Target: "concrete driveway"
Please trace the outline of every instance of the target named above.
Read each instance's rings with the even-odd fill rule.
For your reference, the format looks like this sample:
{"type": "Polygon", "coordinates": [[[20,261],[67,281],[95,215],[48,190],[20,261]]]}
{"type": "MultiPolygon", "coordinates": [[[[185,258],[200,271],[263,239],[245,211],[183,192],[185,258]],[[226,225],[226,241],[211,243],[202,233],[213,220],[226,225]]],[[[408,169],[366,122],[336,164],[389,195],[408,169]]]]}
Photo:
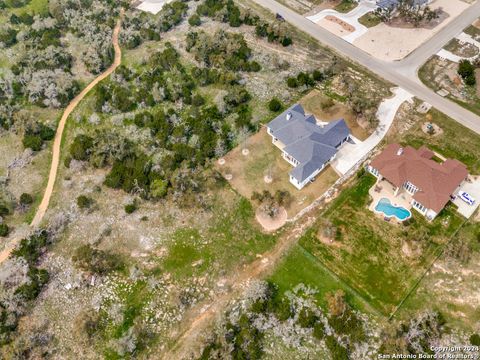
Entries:
{"type": "Polygon", "coordinates": [[[308,16],[307,19],[317,24],[327,16],[334,16],[355,28],[355,30],[351,33],[341,37],[347,42],[351,43],[358,38],[363,35],[368,31],[368,28],[358,22],[359,18],[368,13],[375,10],[377,7],[375,0],[361,0],[358,5],[358,6],[348,13],[341,13],[335,10],[331,9],[326,9],[312,16],[308,16]]]}
{"type": "Polygon", "coordinates": [[[393,89],[394,97],[384,100],[380,105],[376,115],[379,121],[379,125],[373,134],[369,136],[364,142],[354,139],[354,144],[348,143],[344,144],[337,154],[336,157],[331,164],[337,173],[344,175],[352,168],[366,155],[377,146],[387,133],[391,125],[400,106],[404,101],[411,100],[413,96],[406,91],[400,88],[393,89]]]}
{"type": "Polygon", "coordinates": [[[474,205],[472,206],[466,203],[458,197],[452,202],[458,207],[458,212],[462,215],[467,218],[467,219],[471,217],[480,204],[480,175],[474,178],[470,176],[471,182],[466,181],[460,186],[459,191],[464,191],[471,195],[476,201],[474,205]]]}

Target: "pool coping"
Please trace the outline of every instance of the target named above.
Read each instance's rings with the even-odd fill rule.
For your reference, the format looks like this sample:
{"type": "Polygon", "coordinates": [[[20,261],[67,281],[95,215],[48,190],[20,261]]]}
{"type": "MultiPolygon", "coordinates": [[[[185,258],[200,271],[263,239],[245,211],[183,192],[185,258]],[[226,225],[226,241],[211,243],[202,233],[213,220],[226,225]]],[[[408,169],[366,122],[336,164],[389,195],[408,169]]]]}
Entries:
{"type": "Polygon", "coordinates": [[[379,198],[376,202],[375,206],[373,206],[373,210],[375,213],[380,215],[383,214],[383,216],[390,219],[392,218],[396,218],[399,222],[403,223],[405,221],[410,219],[413,215],[411,211],[402,206],[393,203],[390,199],[386,197],[379,198]],[[384,199],[385,199],[389,201],[390,205],[396,208],[402,208],[409,212],[410,215],[404,219],[403,220],[399,218],[395,215],[388,215],[383,212],[376,209],[379,203],[379,202],[384,199]]]}

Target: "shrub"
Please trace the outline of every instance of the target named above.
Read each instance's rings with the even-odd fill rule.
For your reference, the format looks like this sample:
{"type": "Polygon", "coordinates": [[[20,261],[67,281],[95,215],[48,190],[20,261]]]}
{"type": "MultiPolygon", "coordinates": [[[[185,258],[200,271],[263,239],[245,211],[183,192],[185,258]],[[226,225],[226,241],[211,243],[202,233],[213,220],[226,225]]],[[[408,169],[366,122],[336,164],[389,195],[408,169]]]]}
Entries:
{"type": "Polygon", "coordinates": [[[27,275],[31,281],[20,286],[15,290],[15,294],[19,295],[22,298],[27,301],[35,300],[40,293],[44,285],[48,282],[49,276],[47,270],[43,269],[38,269],[34,267],[30,267],[27,275]]]}
{"type": "Polygon", "coordinates": [[[55,135],[55,130],[43,124],[40,124],[38,134],[43,141],[49,141],[53,139],[55,135]]]}
{"type": "Polygon", "coordinates": [[[158,199],[166,196],[168,188],[168,182],[165,180],[159,179],[155,179],[152,183],[150,187],[150,192],[151,196],[158,199]]]}
{"type": "Polygon", "coordinates": [[[112,271],[119,270],[123,268],[123,263],[118,255],[113,254],[108,252],[96,249],[91,246],[87,244],[88,245],[83,245],[76,249],[75,253],[72,259],[76,266],[82,270],[102,275],[112,271]]]}
{"type": "Polygon", "coordinates": [[[0,237],[4,237],[8,236],[8,235],[10,231],[10,230],[7,224],[2,223],[1,225],[0,223],[0,237]]]}
{"type": "Polygon", "coordinates": [[[458,69],[458,73],[466,82],[468,78],[470,83],[475,77],[475,66],[468,60],[463,59],[459,63],[458,69]]]}
{"type": "Polygon", "coordinates": [[[287,80],[287,86],[290,88],[294,88],[298,87],[298,83],[296,78],[293,77],[289,77],[287,80]]]}
{"type": "Polygon", "coordinates": [[[77,204],[80,209],[86,209],[90,208],[94,201],[93,200],[93,199],[84,195],[81,195],[77,197],[77,204]]]}
{"type": "Polygon", "coordinates": [[[198,14],[194,14],[188,19],[188,23],[192,26],[197,26],[201,25],[201,19],[199,15],[198,14]]]}
{"type": "Polygon", "coordinates": [[[131,203],[124,206],[124,209],[127,214],[131,214],[137,210],[138,208],[137,204],[135,201],[131,203]]]}
{"type": "Polygon", "coordinates": [[[76,160],[85,161],[89,159],[90,154],[93,147],[93,139],[87,135],[81,134],[76,136],[73,142],[70,147],[69,151],[72,158],[76,160]]]}
{"type": "Polygon", "coordinates": [[[275,112],[280,111],[283,107],[283,105],[280,100],[275,97],[273,98],[272,98],[268,104],[269,110],[273,112],[275,112]]]}
{"type": "Polygon", "coordinates": [[[33,199],[32,195],[31,195],[27,193],[22,193],[20,197],[20,204],[23,205],[29,205],[33,203],[33,199]]]}
{"type": "Polygon", "coordinates": [[[470,339],[470,344],[474,346],[480,346],[480,335],[476,333],[475,333],[471,335],[469,341],[470,339]]]}
{"type": "Polygon", "coordinates": [[[323,81],[325,79],[325,75],[321,71],[317,70],[314,70],[312,73],[312,77],[315,81],[320,82],[318,81],[323,81]]]}
{"type": "Polygon", "coordinates": [[[307,308],[303,308],[299,313],[297,323],[303,328],[312,328],[319,319],[318,318],[312,311],[307,308]]]}
{"type": "Polygon", "coordinates": [[[142,189],[146,192],[148,192],[151,182],[154,178],[154,175],[151,171],[151,165],[149,159],[144,155],[139,156],[131,155],[124,159],[115,161],[111,170],[104,182],[106,186],[117,189],[120,188],[127,192],[131,192],[134,187],[142,189]]]}
{"type": "Polygon", "coordinates": [[[476,78],[474,74],[472,74],[468,76],[465,79],[465,84],[469,86],[474,86],[476,83],[476,78]]]}
{"type": "Polygon", "coordinates": [[[283,37],[281,41],[281,45],[284,47],[287,47],[293,43],[292,39],[290,37],[286,36],[284,37],[283,37]]]}
{"type": "Polygon", "coordinates": [[[4,217],[10,214],[10,209],[7,205],[7,204],[0,200],[0,216],[3,217],[4,217]]]}
{"type": "Polygon", "coordinates": [[[319,321],[318,321],[314,324],[313,329],[313,336],[318,339],[321,340],[325,337],[325,329],[323,323],[319,321]]]}
{"type": "Polygon", "coordinates": [[[33,150],[34,151],[40,151],[42,147],[43,143],[42,139],[39,135],[25,134],[22,142],[25,148],[29,148],[33,150]]]}
{"type": "Polygon", "coordinates": [[[27,238],[22,239],[17,247],[12,251],[11,255],[15,257],[23,257],[29,264],[33,264],[37,261],[48,242],[48,236],[47,231],[43,230],[36,233],[27,238]]]}
{"type": "Polygon", "coordinates": [[[347,360],[349,359],[349,355],[347,349],[339,343],[338,342],[332,335],[326,337],[325,342],[326,345],[330,352],[331,353],[332,359],[339,360],[347,360]]]}

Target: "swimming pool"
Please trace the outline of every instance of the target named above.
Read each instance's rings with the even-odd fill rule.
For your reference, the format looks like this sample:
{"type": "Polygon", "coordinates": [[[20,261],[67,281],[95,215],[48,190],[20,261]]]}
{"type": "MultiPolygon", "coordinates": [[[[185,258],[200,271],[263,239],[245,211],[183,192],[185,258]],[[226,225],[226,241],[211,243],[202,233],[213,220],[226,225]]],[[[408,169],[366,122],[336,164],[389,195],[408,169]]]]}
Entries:
{"type": "Polygon", "coordinates": [[[381,198],[378,202],[375,208],[375,211],[382,213],[387,217],[396,217],[398,220],[403,221],[411,217],[411,212],[403,207],[395,206],[391,204],[390,200],[386,198],[381,198]]]}

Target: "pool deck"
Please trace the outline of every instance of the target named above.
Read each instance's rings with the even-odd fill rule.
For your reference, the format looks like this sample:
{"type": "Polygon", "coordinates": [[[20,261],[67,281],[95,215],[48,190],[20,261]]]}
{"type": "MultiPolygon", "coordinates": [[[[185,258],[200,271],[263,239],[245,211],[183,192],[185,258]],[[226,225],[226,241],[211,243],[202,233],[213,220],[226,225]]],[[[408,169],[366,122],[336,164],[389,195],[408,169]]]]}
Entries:
{"type": "MultiPolygon", "coordinates": [[[[385,198],[389,199],[392,205],[398,207],[403,207],[411,212],[412,205],[411,204],[411,196],[405,191],[400,190],[399,194],[396,196],[394,196],[395,187],[392,184],[385,180],[378,181],[375,185],[370,188],[369,193],[373,200],[369,206],[369,210],[370,210],[380,217],[384,218],[384,215],[379,213],[375,211],[375,207],[380,199],[385,198]]],[[[400,222],[394,217],[390,219],[400,222]]]]}

